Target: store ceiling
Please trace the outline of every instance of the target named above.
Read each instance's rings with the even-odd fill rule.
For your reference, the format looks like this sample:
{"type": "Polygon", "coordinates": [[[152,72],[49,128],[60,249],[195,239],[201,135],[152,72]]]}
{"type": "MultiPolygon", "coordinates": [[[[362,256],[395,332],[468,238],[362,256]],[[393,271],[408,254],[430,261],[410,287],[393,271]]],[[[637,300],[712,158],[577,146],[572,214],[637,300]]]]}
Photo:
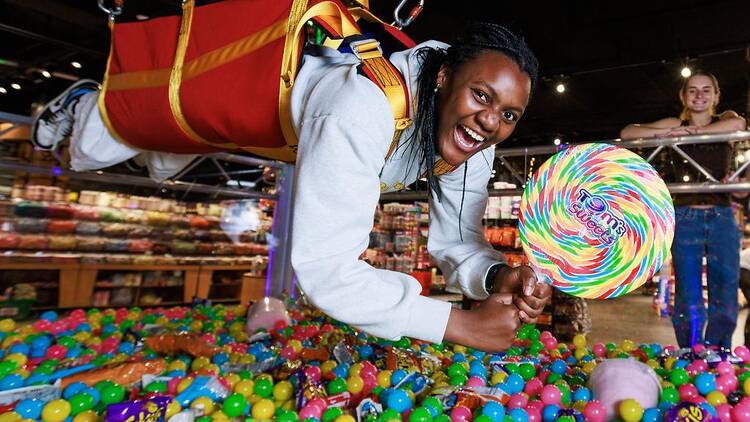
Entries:
{"type": "MultiPolygon", "coordinates": [[[[750,0],[705,1],[664,1],[596,2],[592,1],[550,2],[446,1],[426,0],[425,10],[406,32],[418,41],[432,38],[446,40],[463,21],[481,19],[506,24],[523,33],[540,59],[543,78],[524,117],[508,146],[548,144],[557,136],[567,143],[616,137],[620,128],[629,122],[652,120],[680,112],[676,94],[681,82],[679,71],[686,61],[692,67],[714,71],[722,85],[722,108],[730,108],[747,115],[750,72],[746,50],[750,44],[750,0]],[[560,80],[568,87],[563,95],[556,94],[555,87],[560,80]]],[[[33,104],[53,97],[70,82],[57,77],[45,78],[40,71],[58,72],[59,76],[101,78],[108,48],[106,17],[92,0],[0,0],[0,83],[9,93],[0,95],[0,111],[29,114],[33,104]],[[82,63],[82,69],[72,67],[73,60],[82,63]],[[20,83],[21,90],[11,88],[10,83],[20,83]]],[[[152,17],[178,10],[177,0],[126,0],[126,18],[133,19],[137,13],[152,17]]],[[[371,0],[371,7],[377,15],[389,20],[397,0],[371,0]]]]}

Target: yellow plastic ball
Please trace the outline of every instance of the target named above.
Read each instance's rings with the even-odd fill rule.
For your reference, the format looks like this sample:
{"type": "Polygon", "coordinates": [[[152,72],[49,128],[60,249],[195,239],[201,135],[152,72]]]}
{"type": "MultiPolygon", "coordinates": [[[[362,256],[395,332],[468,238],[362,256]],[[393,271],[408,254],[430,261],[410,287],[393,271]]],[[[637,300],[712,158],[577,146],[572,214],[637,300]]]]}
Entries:
{"type": "Polygon", "coordinates": [[[273,384],[275,381],[273,378],[273,376],[267,373],[260,373],[256,378],[256,380],[260,380],[263,379],[267,380],[273,384]]]}
{"type": "Polygon", "coordinates": [[[592,373],[596,366],[596,364],[594,361],[590,361],[583,364],[582,369],[584,372],[585,373],[589,375],[592,373]]]}
{"type": "Polygon", "coordinates": [[[43,408],[41,417],[44,422],[61,422],[65,420],[69,415],[71,411],[71,406],[66,400],[60,399],[49,401],[43,408]]]}
{"type": "Polygon", "coordinates": [[[376,377],[378,385],[384,388],[388,388],[392,385],[391,384],[392,371],[388,370],[384,370],[379,372],[376,377]]]}
{"type": "Polygon", "coordinates": [[[358,394],[362,391],[364,387],[364,383],[362,378],[358,376],[350,376],[347,381],[347,391],[353,394],[358,394]]]}
{"type": "Polygon", "coordinates": [[[253,380],[241,380],[235,384],[233,390],[236,393],[242,394],[243,396],[248,397],[253,394],[254,384],[253,380]]]}
{"type": "Polygon", "coordinates": [[[619,412],[622,419],[626,422],[636,422],[640,421],[642,417],[644,412],[639,402],[633,399],[626,399],[619,403],[619,412]]]}
{"type": "Polygon", "coordinates": [[[246,355],[241,356],[238,362],[238,363],[243,364],[251,364],[255,362],[256,360],[255,356],[250,354],[246,355]]]}
{"type": "Polygon", "coordinates": [[[212,415],[211,413],[212,421],[222,422],[225,421],[229,421],[230,419],[223,411],[219,410],[215,411],[212,415]]]}
{"type": "Polygon", "coordinates": [[[352,416],[348,414],[342,414],[344,415],[338,416],[335,420],[335,422],[356,422],[356,419],[352,416]]]}
{"type": "Polygon", "coordinates": [[[287,381],[279,381],[273,388],[273,395],[274,399],[282,402],[288,400],[292,397],[293,393],[293,387],[291,383],[287,381]]]}
{"type": "Polygon", "coordinates": [[[6,356],[5,360],[12,361],[16,363],[16,367],[21,367],[25,365],[27,361],[27,356],[21,353],[13,353],[6,356]]]}
{"type": "Polygon", "coordinates": [[[626,339],[622,341],[621,346],[622,350],[627,353],[629,353],[633,351],[637,348],[637,345],[631,340],[626,339]]]}
{"type": "MultiPolygon", "coordinates": [[[[248,334],[244,332],[240,332],[236,334],[235,333],[234,337],[237,342],[247,342],[249,338],[248,334]]],[[[253,354],[252,356],[251,354],[250,356],[254,358],[253,354]]]]}
{"type": "Polygon", "coordinates": [[[192,330],[193,331],[200,331],[203,325],[201,321],[197,320],[195,320],[190,323],[190,327],[192,330]]]}
{"type": "Polygon", "coordinates": [[[722,404],[726,404],[727,403],[727,399],[725,395],[719,391],[712,391],[705,396],[707,400],[712,406],[716,407],[722,404]]]}
{"type": "Polygon", "coordinates": [[[274,415],[276,408],[274,403],[270,400],[266,399],[262,399],[256,403],[252,406],[252,417],[256,420],[269,420],[274,415]]]}
{"type": "Polygon", "coordinates": [[[0,414],[0,422],[16,422],[20,420],[21,420],[21,415],[14,411],[10,411],[12,412],[6,412],[2,414],[0,414]]]}
{"type": "Polygon", "coordinates": [[[212,399],[208,397],[204,396],[200,396],[192,401],[190,405],[191,409],[203,409],[204,416],[213,413],[215,405],[212,399]]]}
{"type": "Polygon", "coordinates": [[[187,366],[184,361],[180,360],[173,360],[168,366],[167,372],[174,371],[187,371],[187,366]]]}
{"type": "Polygon", "coordinates": [[[212,363],[207,365],[206,365],[201,368],[200,371],[201,372],[205,374],[211,374],[215,375],[219,374],[220,370],[217,365],[216,365],[212,363]]]}
{"type": "Polygon", "coordinates": [[[349,372],[348,371],[349,376],[359,376],[363,366],[361,363],[357,362],[350,367],[349,372]]]}
{"type": "Polygon", "coordinates": [[[677,359],[676,357],[669,357],[665,359],[664,364],[664,368],[668,370],[672,370],[673,368],[673,366],[677,359]]]}
{"type": "Polygon", "coordinates": [[[173,400],[168,403],[166,410],[165,418],[168,419],[172,416],[182,411],[182,407],[181,406],[176,400],[173,400]]]}
{"type": "Polygon", "coordinates": [[[320,365],[321,373],[326,374],[330,372],[337,366],[336,362],[331,360],[327,360],[320,365]]]}
{"type": "Polygon", "coordinates": [[[745,395],[750,395],[750,378],[747,378],[743,383],[743,389],[745,393],[745,395]]]}
{"type": "Polygon", "coordinates": [[[182,392],[190,386],[194,379],[190,377],[186,377],[179,381],[179,382],[177,386],[177,392],[180,393],[182,392]]]}
{"type": "Polygon", "coordinates": [[[583,413],[584,410],[588,402],[584,400],[578,400],[580,401],[576,401],[573,405],[573,408],[577,411],[581,413],[583,413]]]}
{"type": "Polygon", "coordinates": [[[225,376],[224,379],[230,386],[232,389],[241,379],[238,374],[234,373],[232,373],[225,376]]]}
{"type": "Polygon", "coordinates": [[[283,403],[281,407],[286,410],[294,410],[296,409],[296,405],[295,400],[291,399],[283,403]]]}
{"type": "Polygon", "coordinates": [[[491,378],[491,384],[494,385],[502,383],[505,381],[508,375],[506,372],[502,371],[498,371],[493,374],[491,378]]]}
{"type": "Polygon", "coordinates": [[[0,320],[0,332],[10,332],[14,330],[16,326],[16,324],[14,320],[7,318],[0,320]]]}
{"type": "Polygon", "coordinates": [[[258,402],[264,399],[263,398],[263,397],[257,394],[252,394],[246,397],[246,398],[248,402],[252,405],[254,405],[258,402]]]}
{"type": "Polygon", "coordinates": [[[576,348],[574,355],[577,360],[580,360],[588,354],[588,350],[584,347],[580,347],[582,348],[576,348]]]}
{"type": "Polygon", "coordinates": [[[73,422],[97,422],[99,418],[99,417],[95,411],[91,410],[87,410],[87,411],[82,412],[77,415],[73,418],[73,422]]]}
{"type": "Polygon", "coordinates": [[[288,344],[296,353],[300,353],[302,350],[302,344],[299,340],[295,339],[293,339],[289,341],[288,344]]]}
{"type": "Polygon", "coordinates": [[[168,318],[164,316],[161,316],[156,319],[155,324],[160,325],[166,325],[169,323],[169,319],[168,318]]]}
{"type": "Polygon", "coordinates": [[[206,357],[198,357],[192,362],[191,367],[192,371],[196,371],[210,364],[210,360],[206,357]]]}
{"type": "Polygon", "coordinates": [[[577,348],[582,348],[586,346],[587,342],[586,338],[584,334],[578,334],[573,337],[573,343],[576,347],[577,348]]]}
{"type": "Polygon", "coordinates": [[[456,344],[456,345],[453,346],[453,349],[454,353],[461,353],[465,354],[467,350],[468,349],[464,346],[456,344]]]}
{"type": "Polygon", "coordinates": [[[646,365],[653,369],[655,369],[659,368],[659,363],[653,359],[649,359],[648,361],[647,359],[646,365]]]}

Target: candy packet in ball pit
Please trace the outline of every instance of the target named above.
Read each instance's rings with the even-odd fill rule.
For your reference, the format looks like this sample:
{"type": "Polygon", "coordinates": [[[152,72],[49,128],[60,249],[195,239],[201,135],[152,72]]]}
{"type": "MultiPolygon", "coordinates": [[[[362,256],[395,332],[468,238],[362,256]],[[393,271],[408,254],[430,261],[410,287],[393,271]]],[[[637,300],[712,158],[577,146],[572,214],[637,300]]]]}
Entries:
{"type": "Polygon", "coordinates": [[[164,422],[166,413],[167,406],[172,399],[170,396],[158,396],[143,400],[137,400],[109,405],[103,422],[164,422]]]}
{"type": "Polygon", "coordinates": [[[28,399],[37,399],[46,402],[58,399],[61,397],[61,383],[58,379],[53,385],[43,385],[18,388],[6,391],[0,392],[0,405],[9,405],[21,400],[28,399]]]}

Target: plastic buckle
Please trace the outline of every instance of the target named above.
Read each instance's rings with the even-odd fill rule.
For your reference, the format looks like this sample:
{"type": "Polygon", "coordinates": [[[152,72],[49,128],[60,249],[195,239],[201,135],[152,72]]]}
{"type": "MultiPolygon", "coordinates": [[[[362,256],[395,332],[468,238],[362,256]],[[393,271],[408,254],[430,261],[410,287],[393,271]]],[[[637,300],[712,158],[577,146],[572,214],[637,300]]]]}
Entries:
{"type": "Polygon", "coordinates": [[[363,40],[354,41],[349,44],[352,53],[361,61],[363,59],[362,55],[367,52],[372,51],[376,49],[379,53],[380,56],[382,56],[383,52],[379,42],[374,39],[365,39],[363,40]],[[361,51],[360,52],[359,48],[365,46],[370,46],[371,44],[375,48],[366,48],[361,51]]]}

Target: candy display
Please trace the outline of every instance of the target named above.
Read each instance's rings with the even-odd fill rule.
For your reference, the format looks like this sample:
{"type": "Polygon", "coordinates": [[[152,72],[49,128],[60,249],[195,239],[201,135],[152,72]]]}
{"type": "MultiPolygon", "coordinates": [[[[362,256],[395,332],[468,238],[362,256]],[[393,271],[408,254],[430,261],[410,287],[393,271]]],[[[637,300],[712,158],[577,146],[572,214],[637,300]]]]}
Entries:
{"type": "Polygon", "coordinates": [[[527,184],[523,194],[519,219],[519,232],[525,253],[541,277],[566,293],[587,298],[613,298],[629,293],[651,278],[666,258],[674,235],[674,210],[670,195],[664,183],[653,168],[635,153],[615,146],[602,144],[584,144],[570,147],[553,156],[536,171],[527,184]]]}
{"type": "Polygon", "coordinates": [[[0,421],[39,420],[45,422],[208,421],[257,420],[324,422],[449,422],[628,421],[749,421],[750,415],[750,350],[740,345],[733,353],[697,346],[691,350],[625,341],[619,344],[589,344],[583,334],[575,337],[571,345],[560,342],[549,332],[541,332],[533,325],[522,326],[512,347],[504,353],[491,354],[451,344],[429,344],[404,338],[394,341],[376,339],[325,317],[318,310],[287,302],[289,320],[277,319],[273,327],[247,335],[244,307],[207,306],[143,309],[76,310],[66,315],[46,311],[38,321],[17,326],[11,319],[0,320],[2,359],[0,365],[0,421]],[[210,354],[193,354],[189,344],[210,348],[210,354]]]}

